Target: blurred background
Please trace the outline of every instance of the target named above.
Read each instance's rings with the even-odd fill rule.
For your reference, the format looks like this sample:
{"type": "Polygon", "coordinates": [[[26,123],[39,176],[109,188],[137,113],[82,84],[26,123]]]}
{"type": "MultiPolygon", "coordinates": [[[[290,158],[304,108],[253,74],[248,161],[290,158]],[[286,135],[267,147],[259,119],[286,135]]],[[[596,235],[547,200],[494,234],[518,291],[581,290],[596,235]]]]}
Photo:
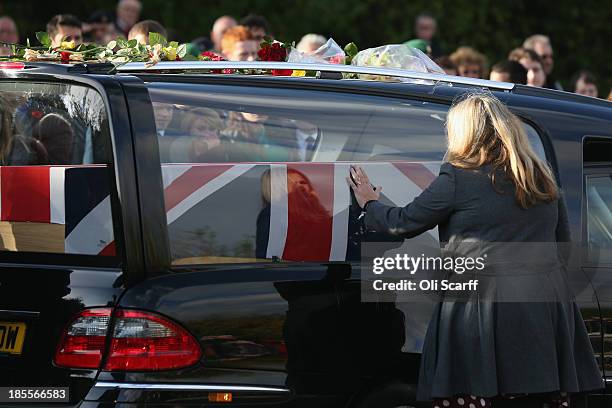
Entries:
{"type": "MultiPolygon", "coordinates": [[[[512,50],[523,45],[524,40],[534,34],[543,34],[549,37],[554,54],[554,66],[551,76],[566,90],[572,91],[572,77],[581,70],[589,70],[595,79],[599,97],[607,98],[612,84],[612,52],[610,46],[612,38],[612,2],[608,0],[575,1],[571,0],[544,1],[540,0],[495,1],[489,0],[418,0],[404,1],[382,0],[285,0],[206,0],[142,0],[139,20],[148,19],[158,20],[167,30],[169,39],[187,43],[199,37],[209,37],[214,21],[223,14],[233,16],[238,20],[251,13],[263,16],[268,21],[270,32],[277,39],[284,42],[299,41],[304,34],[315,33],[332,38],[342,46],[352,41],[361,49],[380,45],[405,42],[418,37],[415,31],[415,19],[424,12],[432,17],[435,25],[434,34],[431,43],[435,57],[450,55],[460,46],[470,46],[486,56],[487,70],[500,61],[506,60],[512,50]]],[[[74,14],[85,23],[99,9],[115,14],[117,7],[117,0],[60,0],[54,1],[0,1],[0,14],[12,17],[16,23],[20,42],[25,43],[26,37],[35,42],[35,31],[44,31],[47,23],[54,15],[62,13],[74,14]]]]}

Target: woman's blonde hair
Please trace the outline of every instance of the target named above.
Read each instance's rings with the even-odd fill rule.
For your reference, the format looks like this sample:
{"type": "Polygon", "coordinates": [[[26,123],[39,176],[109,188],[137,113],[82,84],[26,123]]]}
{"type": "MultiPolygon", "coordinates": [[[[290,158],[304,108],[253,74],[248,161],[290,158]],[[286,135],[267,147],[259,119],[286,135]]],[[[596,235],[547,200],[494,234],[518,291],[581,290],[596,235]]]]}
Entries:
{"type": "MultiPolygon", "coordinates": [[[[448,140],[447,161],[457,167],[469,169],[491,164],[495,170],[501,169],[512,179],[516,188],[516,200],[523,209],[542,201],[547,202],[557,199],[559,195],[556,181],[548,164],[537,156],[531,146],[521,121],[501,102],[491,94],[477,93],[471,94],[457,102],[450,109],[446,124],[448,140]]],[[[494,171],[492,181],[495,187],[494,171]]]]}

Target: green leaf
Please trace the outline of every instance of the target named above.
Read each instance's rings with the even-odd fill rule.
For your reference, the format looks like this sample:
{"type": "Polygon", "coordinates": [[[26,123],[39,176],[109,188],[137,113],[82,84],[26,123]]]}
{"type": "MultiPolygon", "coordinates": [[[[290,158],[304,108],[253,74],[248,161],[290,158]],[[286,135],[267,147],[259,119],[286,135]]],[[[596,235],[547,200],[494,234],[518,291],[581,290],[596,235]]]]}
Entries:
{"type": "Polygon", "coordinates": [[[168,46],[172,48],[177,48],[179,47],[179,43],[175,41],[170,41],[172,42],[169,42],[168,46]]]}
{"type": "Polygon", "coordinates": [[[136,39],[132,39],[127,42],[127,47],[132,48],[136,47],[138,43],[138,40],[136,39]]]}
{"type": "Polygon", "coordinates": [[[177,52],[177,56],[183,59],[187,53],[187,44],[182,44],[178,46],[177,52]]]}
{"type": "Polygon", "coordinates": [[[344,48],[345,53],[350,57],[354,57],[358,52],[358,48],[354,42],[350,42],[352,43],[347,44],[344,48]]]}
{"type": "Polygon", "coordinates": [[[30,48],[31,47],[29,38],[26,39],[26,44],[27,48],[30,48]]]}
{"type": "Polygon", "coordinates": [[[122,38],[117,38],[117,44],[118,44],[120,48],[126,48],[128,45],[128,41],[122,38]]]}
{"type": "Polygon", "coordinates": [[[153,32],[149,32],[149,43],[152,47],[153,46],[157,44],[162,44],[160,45],[165,46],[167,45],[167,41],[165,37],[158,33],[153,32]]]}
{"type": "Polygon", "coordinates": [[[112,50],[117,46],[117,41],[113,40],[109,42],[106,47],[107,49],[112,50]]]}
{"type": "Polygon", "coordinates": [[[40,43],[40,44],[44,46],[49,47],[51,46],[51,40],[47,32],[36,32],[36,37],[40,43]]]}

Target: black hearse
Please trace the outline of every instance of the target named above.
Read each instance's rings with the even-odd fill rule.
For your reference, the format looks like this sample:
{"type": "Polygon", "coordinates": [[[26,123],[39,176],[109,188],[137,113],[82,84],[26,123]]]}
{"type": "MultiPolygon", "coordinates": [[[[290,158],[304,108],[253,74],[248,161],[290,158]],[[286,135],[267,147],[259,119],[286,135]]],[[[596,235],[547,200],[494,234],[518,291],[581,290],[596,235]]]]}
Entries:
{"type": "Polygon", "coordinates": [[[591,407],[612,407],[612,349],[612,259],[606,256],[612,247],[612,103],[603,100],[506,83],[390,69],[299,64],[162,62],[151,68],[133,62],[117,69],[104,64],[76,65],[2,63],[0,67],[0,240],[0,386],[13,390],[4,396],[5,404],[104,407],[160,406],[381,407],[413,406],[422,342],[433,305],[422,303],[360,302],[359,245],[345,179],[349,163],[362,163],[371,175],[386,184],[384,200],[400,205],[409,202],[436,174],[445,150],[444,120],[452,100],[461,94],[476,90],[492,92],[522,118],[535,150],[552,164],[567,199],[573,239],[585,249],[577,273],[584,283],[577,296],[607,387],[581,401],[591,407]],[[210,69],[272,69],[317,70],[316,78],[210,73],[210,69]],[[65,387],[63,403],[58,393],[28,394],[26,387],[65,387]]]}

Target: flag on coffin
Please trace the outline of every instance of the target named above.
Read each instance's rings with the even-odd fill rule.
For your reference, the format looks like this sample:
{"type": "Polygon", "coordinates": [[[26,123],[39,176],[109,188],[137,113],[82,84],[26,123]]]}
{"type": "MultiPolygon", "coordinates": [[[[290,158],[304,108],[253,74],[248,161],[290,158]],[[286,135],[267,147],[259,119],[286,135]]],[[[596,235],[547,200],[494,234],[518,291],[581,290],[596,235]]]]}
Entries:
{"type": "Polygon", "coordinates": [[[1,166],[0,171],[0,234],[4,242],[4,249],[22,251],[47,252],[60,252],[76,254],[103,255],[115,255],[114,241],[109,191],[109,175],[106,166],[1,166]]]}
{"type": "MultiPolygon", "coordinates": [[[[350,163],[274,163],[270,164],[163,164],[162,170],[172,255],[174,260],[187,258],[197,262],[216,262],[223,258],[249,260],[277,257],[287,260],[314,261],[344,261],[348,255],[351,194],[345,179],[349,172],[350,163]]],[[[382,201],[392,205],[403,206],[409,203],[427,187],[439,172],[440,163],[370,163],[361,164],[374,184],[383,186],[382,201]]],[[[433,229],[430,234],[437,239],[437,232],[433,229]]]]}

